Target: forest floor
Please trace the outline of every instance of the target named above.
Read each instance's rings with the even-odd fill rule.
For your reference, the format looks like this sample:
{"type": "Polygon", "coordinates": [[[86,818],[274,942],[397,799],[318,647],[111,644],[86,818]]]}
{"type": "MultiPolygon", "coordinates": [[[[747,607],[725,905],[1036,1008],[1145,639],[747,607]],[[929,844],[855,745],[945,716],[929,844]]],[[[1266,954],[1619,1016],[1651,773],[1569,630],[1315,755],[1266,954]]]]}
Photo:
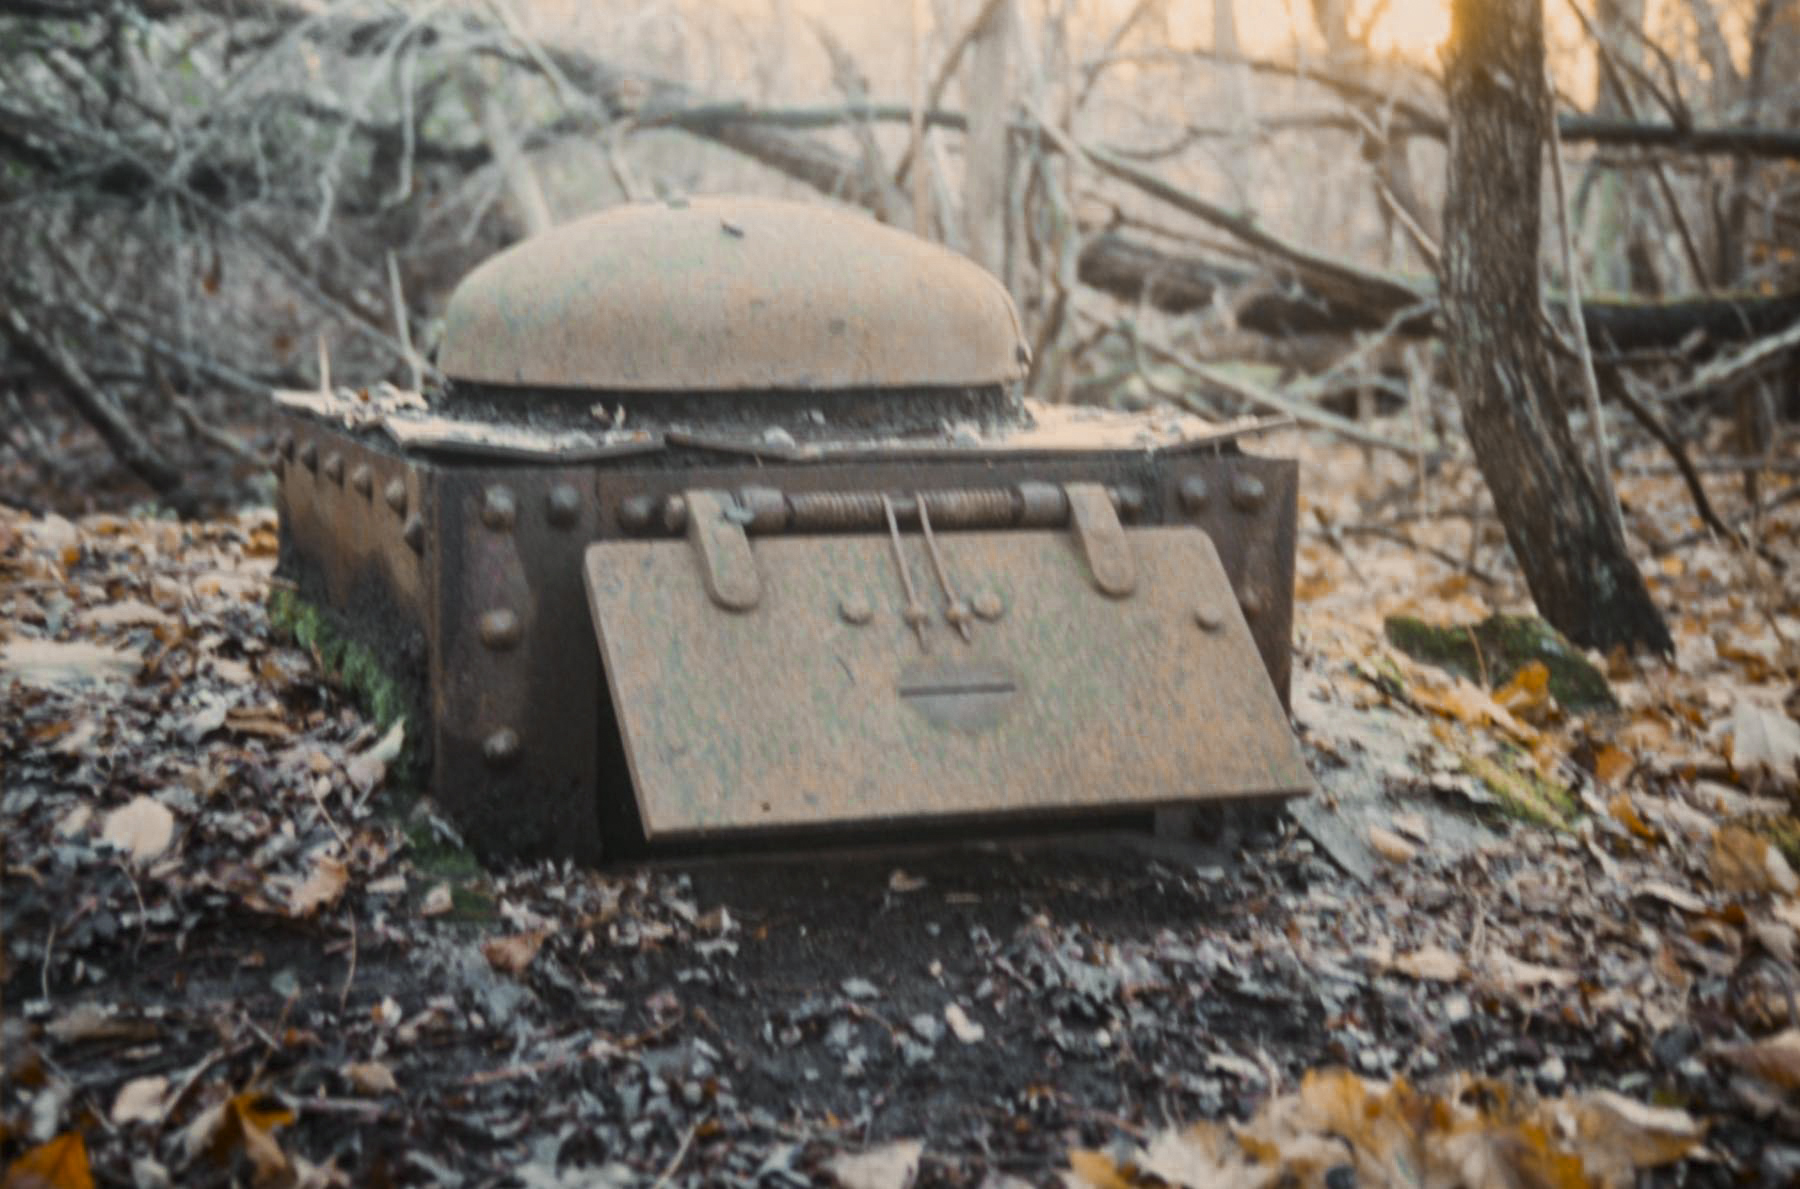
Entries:
{"type": "MultiPolygon", "coordinates": [[[[1554,645],[1517,656],[1490,615],[1530,610],[1471,467],[1452,463],[1425,480],[1401,462],[1295,438],[1304,473],[1294,713],[1322,792],[1289,814],[1209,816],[1196,843],[1126,833],[813,855],[672,861],[598,872],[551,864],[480,867],[430,806],[388,778],[402,737],[372,724],[267,611],[277,526],[266,509],[204,522],[0,510],[0,815],[5,828],[0,1159],[5,1184],[267,1185],[920,1184],[1303,1184],[1773,1184],[1800,1179],[1800,1019],[1795,1018],[1800,829],[1791,814],[1800,768],[1800,485],[1765,487],[1754,533],[1773,563],[1700,532],[1680,484],[1650,452],[1630,455],[1620,483],[1636,548],[1679,646],[1670,664],[1593,656],[1598,688],[1554,645]]],[[[1735,475],[1710,485],[1728,519],[1746,507],[1735,475]]]]}

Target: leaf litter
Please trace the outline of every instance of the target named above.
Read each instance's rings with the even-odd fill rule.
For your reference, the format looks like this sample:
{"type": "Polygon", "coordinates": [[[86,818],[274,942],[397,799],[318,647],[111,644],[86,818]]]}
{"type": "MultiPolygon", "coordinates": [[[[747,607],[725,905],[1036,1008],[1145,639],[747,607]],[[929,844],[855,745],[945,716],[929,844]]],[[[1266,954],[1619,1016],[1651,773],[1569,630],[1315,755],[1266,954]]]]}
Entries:
{"type": "MultiPolygon", "coordinates": [[[[1785,587],[1747,581],[1741,556],[1703,541],[1652,576],[1679,642],[1672,666],[1590,656],[1617,708],[1559,696],[1557,668],[1448,671],[1397,650],[1385,621],[1478,625],[1530,611],[1489,524],[1442,517],[1405,525],[1430,554],[1381,538],[1303,536],[1294,708],[1323,793],[1293,815],[1224,814],[1202,821],[1210,842],[1176,848],[1137,836],[963,843],[893,861],[825,858],[587,871],[552,862],[477,865],[427,801],[399,786],[406,726],[378,727],[268,617],[273,522],[266,511],[200,524],[0,512],[0,668],[6,1011],[0,1167],[57,1184],[800,1184],[1241,1183],[1472,1184],[1784,1183],[1800,1173],[1792,747],[1800,620],[1785,587]],[[1502,585],[1484,587],[1441,558],[1465,553],[1502,585]]],[[[1413,477],[1305,444],[1309,468],[1362,478],[1309,493],[1308,523],[1352,523],[1413,477]]],[[[1629,479],[1629,505],[1679,519],[1667,487],[1629,479]]],[[[1453,465],[1438,474],[1433,500],[1477,502],[1472,474],[1453,465]]],[[[1764,524],[1765,546],[1793,560],[1797,532],[1790,512],[1764,524]]]]}

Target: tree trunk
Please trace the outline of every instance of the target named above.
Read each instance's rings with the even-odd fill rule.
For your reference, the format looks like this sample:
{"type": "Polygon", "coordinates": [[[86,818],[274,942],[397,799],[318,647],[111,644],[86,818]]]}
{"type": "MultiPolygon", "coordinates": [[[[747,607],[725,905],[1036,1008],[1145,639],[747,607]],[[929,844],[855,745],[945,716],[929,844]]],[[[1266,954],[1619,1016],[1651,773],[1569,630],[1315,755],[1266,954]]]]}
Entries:
{"type": "Polygon", "coordinates": [[[1442,287],[1446,330],[1466,431],[1516,557],[1543,617],[1580,645],[1673,651],[1671,639],[1616,526],[1581,459],[1555,385],[1548,347],[1541,330],[1540,228],[1542,155],[1552,111],[1547,88],[1541,0],[1453,0],[1447,71],[1450,122],[1442,287]]]}

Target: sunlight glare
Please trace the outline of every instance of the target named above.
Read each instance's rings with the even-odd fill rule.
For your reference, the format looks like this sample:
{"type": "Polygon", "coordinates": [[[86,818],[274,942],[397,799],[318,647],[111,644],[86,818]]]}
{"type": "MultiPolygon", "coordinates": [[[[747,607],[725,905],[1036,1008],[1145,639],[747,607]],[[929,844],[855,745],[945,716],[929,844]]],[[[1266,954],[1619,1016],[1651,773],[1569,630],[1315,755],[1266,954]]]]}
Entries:
{"type": "Polygon", "coordinates": [[[1450,18],[1448,0],[1389,0],[1371,31],[1369,47],[1378,52],[1395,53],[1413,57],[1431,57],[1449,36],[1450,18]]]}

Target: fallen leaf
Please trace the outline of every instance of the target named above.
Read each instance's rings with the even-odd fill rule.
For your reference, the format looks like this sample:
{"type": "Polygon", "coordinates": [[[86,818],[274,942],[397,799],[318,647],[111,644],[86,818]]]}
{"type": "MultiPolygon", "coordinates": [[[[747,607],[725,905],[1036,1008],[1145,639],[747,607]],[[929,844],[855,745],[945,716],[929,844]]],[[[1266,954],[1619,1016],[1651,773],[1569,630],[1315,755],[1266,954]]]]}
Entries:
{"type": "Polygon", "coordinates": [[[1430,842],[1430,824],[1422,813],[1396,813],[1392,818],[1395,831],[1422,845],[1430,842]]]}
{"type": "Polygon", "coordinates": [[[1643,820],[1629,794],[1621,792],[1614,796],[1608,804],[1608,814],[1634,836],[1645,841],[1655,841],[1658,837],[1658,833],[1643,820]]]}
{"type": "Polygon", "coordinates": [[[14,639],[0,646],[0,676],[9,676],[26,686],[46,690],[128,680],[138,672],[142,662],[132,653],[84,642],[63,642],[29,639],[14,639]]]}
{"type": "Polygon", "coordinates": [[[944,1014],[951,1031],[961,1043],[966,1045],[978,1043],[985,1037],[985,1030],[983,1026],[971,1020],[959,1004],[951,1003],[946,1006],[944,1014]]]}
{"type": "Polygon", "coordinates": [[[1661,881],[1647,880],[1633,886],[1633,894],[1659,900],[1691,915],[1698,915],[1706,911],[1706,903],[1701,897],[1661,881]]]}
{"type": "Polygon", "coordinates": [[[1714,830],[1711,854],[1711,871],[1714,884],[1724,891],[1753,893],[1770,892],[1791,895],[1800,887],[1800,883],[1779,850],[1766,839],[1742,827],[1726,825],[1714,830]]]}
{"type": "Polygon", "coordinates": [[[1418,950],[1396,956],[1389,967],[1420,981],[1455,982],[1464,975],[1463,961],[1456,955],[1438,946],[1427,946],[1418,950]]]}
{"type": "Polygon", "coordinates": [[[1720,1053],[1727,1061],[1755,1077],[1785,1091],[1800,1087],[1800,1028],[1790,1027],[1782,1032],[1750,1043],[1724,1049],[1720,1053]]]}
{"type": "Polygon", "coordinates": [[[1418,848],[1396,833],[1380,826],[1370,826],[1367,835],[1370,845],[1382,858],[1397,864],[1407,863],[1417,856],[1418,848]]]}
{"type": "Polygon", "coordinates": [[[550,933],[550,929],[539,929],[517,934],[490,939],[482,943],[482,952],[492,967],[500,972],[515,975],[520,974],[529,966],[550,933]]]}
{"type": "Polygon", "coordinates": [[[1578,979],[1573,972],[1514,958],[1503,951],[1494,951],[1487,960],[1485,971],[1502,989],[1513,991],[1544,987],[1558,988],[1572,986],[1578,979]]]}
{"type": "Polygon", "coordinates": [[[1549,670],[1542,660],[1533,660],[1519,668],[1509,680],[1493,694],[1494,701],[1516,716],[1527,721],[1536,721],[1546,716],[1551,706],[1549,687],[1549,670]]]}
{"type": "Polygon", "coordinates": [[[346,767],[346,775],[360,794],[367,794],[385,779],[387,768],[403,751],[405,736],[405,720],[401,718],[396,720],[382,738],[365,751],[352,758],[346,767]]]}
{"type": "Polygon", "coordinates": [[[889,890],[898,893],[905,893],[918,890],[926,886],[927,882],[924,878],[913,876],[900,869],[896,869],[891,873],[888,883],[889,890]]]}
{"type": "Polygon", "coordinates": [[[159,1123],[164,1113],[164,1101],[169,1085],[168,1078],[161,1076],[136,1078],[123,1086],[116,1097],[109,1113],[112,1123],[121,1126],[136,1122],[159,1123]]]}
{"type": "Polygon", "coordinates": [[[164,626],[171,622],[169,615],[156,607],[139,600],[126,600],[116,603],[90,608],[81,613],[77,620],[83,627],[96,628],[138,626],[164,626]]]}
{"type": "Polygon", "coordinates": [[[1729,737],[1729,757],[1733,767],[1742,775],[1771,781],[1777,788],[1792,789],[1800,785],[1800,724],[1777,707],[1739,700],[1726,729],[1729,737]]]}
{"type": "Polygon", "coordinates": [[[906,1140],[888,1143],[861,1153],[839,1155],[826,1162],[825,1168],[843,1189],[907,1189],[915,1180],[924,1146],[920,1140],[906,1140]]]}
{"type": "Polygon", "coordinates": [[[1612,1091],[1598,1090],[1585,1093],[1566,1108],[1575,1120],[1573,1131],[1584,1177],[1610,1187],[1636,1185],[1638,1170],[1663,1166],[1682,1159],[1703,1141],[1707,1126],[1680,1109],[1651,1107],[1612,1091]]]}
{"type": "Polygon", "coordinates": [[[1595,755],[1593,772],[1597,782],[1604,786],[1615,786],[1625,780],[1635,766],[1635,762],[1629,753],[1617,746],[1608,745],[1601,748],[1595,755]]]}
{"type": "Polygon", "coordinates": [[[349,870],[343,861],[327,856],[317,856],[307,877],[294,892],[289,902],[289,913],[296,917],[306,917],[336,902],[349,884],[349,870]]]}
{"type": "Polygon", "coordinates": [[[448,913],[453,908],[453,894],[448,882],[440,882],[429,889],[422,899],[419,910],[420,916],[431,917],[448,913]]]}
{"type": "Polygon", "coordinates": [[[133,861],[142,864],[157,858],[167,850],[173,838],[174,818],[170,810],[150,796],[139,794],[126,805],[107,814],[102,827],[103,840],[127,852],[133,861]]]}
{"type": "Polygon", "coordinates": [[[343,1072],[347,1081],[361,1094],[377,1096],[398,1093],[399,1088],[395,1077],[390,1067],[379,1061],[353,1063],[345,1066],[343,1072]]]}
{"type": "Polygon", "coordinates": [[[94,1184],[84,1140],[78,1132],[67,1132],[26,1152],[10,1165],[0,1186],[4,1189],[93,1189],[94,1184]]]}

